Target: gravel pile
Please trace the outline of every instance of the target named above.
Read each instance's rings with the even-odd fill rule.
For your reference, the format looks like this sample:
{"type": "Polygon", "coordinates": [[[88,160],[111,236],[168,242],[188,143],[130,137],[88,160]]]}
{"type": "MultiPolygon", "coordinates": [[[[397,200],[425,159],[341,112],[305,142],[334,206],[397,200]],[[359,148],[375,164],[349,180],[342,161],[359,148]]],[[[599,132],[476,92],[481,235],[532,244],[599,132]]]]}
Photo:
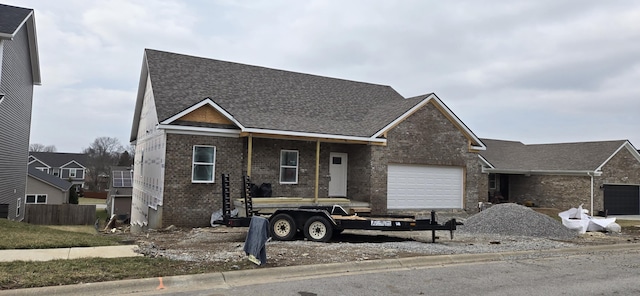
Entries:
{"type": "Polygon", "coordinates": [[[538,213],[527,207],[511,203],[498,204],[467,218],[460,230],[469,233],[495,234],[517,236],[523,236],[564,240],[575,238],[578,233],[568,229],[559,222],[546,215],[538,213]]]}

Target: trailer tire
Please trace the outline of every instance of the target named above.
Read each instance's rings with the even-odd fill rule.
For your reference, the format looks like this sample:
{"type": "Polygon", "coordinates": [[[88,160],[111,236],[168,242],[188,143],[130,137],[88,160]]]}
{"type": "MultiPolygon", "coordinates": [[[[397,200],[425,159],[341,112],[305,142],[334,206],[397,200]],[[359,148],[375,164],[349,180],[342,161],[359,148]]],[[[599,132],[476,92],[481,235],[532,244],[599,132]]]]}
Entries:
{"type": "Polygon", "coordinates": [[[332,236],[333,230],[333,226],[326,218],[319,216],[313,216],[306,221],[304,228],[304,233],[306,238],[312,241],[321,242],[326,242],[330,240],[332,236]]]}
{"type": "Polygon", "coordinates": [[[271,235],[273,239],[283,241],[287,241],[292,240],[295,235],[297,231],[294,219],[290,215],[284,214],[279,214],[271,219],[270,223],[271,235]]]}

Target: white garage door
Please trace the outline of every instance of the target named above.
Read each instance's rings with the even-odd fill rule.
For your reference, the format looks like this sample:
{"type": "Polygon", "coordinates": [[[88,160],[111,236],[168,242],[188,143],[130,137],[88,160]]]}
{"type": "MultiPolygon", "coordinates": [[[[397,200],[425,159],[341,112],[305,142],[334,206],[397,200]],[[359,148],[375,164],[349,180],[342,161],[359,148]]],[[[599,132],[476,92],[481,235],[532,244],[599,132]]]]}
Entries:
{"type": "Polygon", "coordinates": [[[463,208],[463,169],[460,167],[451,167],[416,165],[389,164],[388,169],[388,188],[387,209],[458,209],[463,208]]]}

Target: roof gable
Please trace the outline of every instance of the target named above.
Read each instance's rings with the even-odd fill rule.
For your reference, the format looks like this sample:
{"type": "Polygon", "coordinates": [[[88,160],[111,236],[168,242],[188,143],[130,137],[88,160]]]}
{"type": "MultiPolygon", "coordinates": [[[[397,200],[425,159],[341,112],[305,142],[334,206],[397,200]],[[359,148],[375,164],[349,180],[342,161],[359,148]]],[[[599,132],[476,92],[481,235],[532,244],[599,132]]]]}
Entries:
{"type": "Polygon", "coordinates": [[[419,103],[407,111],[395,120],[387,125],[375,134],[374,137],[379,137],[393,128],[417,111],[429,103],[433,104],[436,108],[439,111],[469,140],[470,148],[477,150],[485,150],[486,148],[484,144],[439,98],[434,93],[411,98],[408,100],[419,100],[419,103]]]}
{"type": "Polygon", "coordinates": [[[46,152],[30,152],[30,156],[32,156],[42,163],[50,167],[59,168],[74,162],[81,167],[86,168],[86,155],[77,153],[68,153],[46,152]]]}
{"type": "MultiPolygon", "coordinates": [[[[159,122],[167,124],[176,124],[176,116],[193,107],[208,97],[218,111],[245,131],[274,133],[285,132],[313,135],[337,135],[347,137],[369,138],[420,102],[416,99],[405,99],[389,86],[372,84],[279,70],[146,49],[140,81],[146,80],[146,72],[150,78],[159,122]]],[[[134,141],[136,136],[135,125],[139,119],[138,110],[144,91],[139,89],[132,137],[134,141]]]]}
{"type": "MultiPolygon", "coordinates": [[[[504,172],[525,173],[545,172],[568,173],[576,173],[597,172],[619,151],[626,146],[630,151],[634,150],[628,141],[624,140],[612,141],[585,142],[567,143],[541,144],[526,145],[520,142],[485,139],[481,139],[487,146],[487,150],[481,152],[481,156],[496,170],[504,172]]],[[[636,154],[636,159],[640,160],[640,155],[636,154]]]]}
{"type": "Polygon", "coordinates": [[[18,7],[2,4],[0,4],[0,39],[5,39],[12,40],[20,29],[26,26],[30,54],[32,77],[34,85],[41,85],[41,78],[39,58],[36,29],[34,15],[34,11],[31,9],[18,7]]]}

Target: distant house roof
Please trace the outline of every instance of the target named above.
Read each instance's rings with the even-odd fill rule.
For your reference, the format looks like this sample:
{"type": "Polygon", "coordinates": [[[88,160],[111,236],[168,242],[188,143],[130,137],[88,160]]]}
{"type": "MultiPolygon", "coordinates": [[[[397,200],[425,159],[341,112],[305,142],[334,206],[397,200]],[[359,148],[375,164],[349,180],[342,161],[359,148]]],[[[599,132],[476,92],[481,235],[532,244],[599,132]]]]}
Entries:
{"type": "MultiPolygon", "coordinates": [[[[158,118],[161,125],[199,125],[180,121],[180,117],[202,105],[211,105],[244,132],[298,135],[310,135],[316,138],[331,135],[348,138],[372,140],[379,137],[386,128],[392,127],[395,121],[431,100],[443,105],[433,93],[406,99],[389,86],[319,76],[172,53],[146,49],[144,57],[134,121],[131,134],[131,142],[136,140],[141,108],[148,74],[150,79],[158,118]]],[[[479,139],[467,129],[474,145],[483,147],[479,139]]]]}
{"type": "Polygon", "coordinates": [[[627,140],[588,142],[541,144],[526,145],[520,142],[488,139],[481,139],[488,149],[480,152],[481,157],[486,161],[492,171],[506,173],[565,173],[570,174],[593,173],[598,171],[620,150],[624,148],[628,149],[640,163],[640,155],[627,140]]]}
{"type": "Polygon", "coordinates": [[[86,168],[86,155],[77,153],[68,153],[46,152],[30,152],[29,155],[32,156],[41,162],[46,164],[52,167],[61,167],[74,161],[80,165],[86,168]]]}
{"type": "Polygon", "coordinates": [[[60,178],[43,172],[33,167],[28,167],[28,176],[46,183],[63,191],[67,191],[71,188],[72,184],[60,178]]]}
{"type": "Polygon", "coordinates": [[[41,79],[39,59],[36,31],[34,16],[34,10],[2,4],[0,4],[0,39],[5,39],[12,40],[23,25],[27,25],[27,34],[28,36],[32,73],[34,84],[39,85],[41,84],[41,79]]]}

